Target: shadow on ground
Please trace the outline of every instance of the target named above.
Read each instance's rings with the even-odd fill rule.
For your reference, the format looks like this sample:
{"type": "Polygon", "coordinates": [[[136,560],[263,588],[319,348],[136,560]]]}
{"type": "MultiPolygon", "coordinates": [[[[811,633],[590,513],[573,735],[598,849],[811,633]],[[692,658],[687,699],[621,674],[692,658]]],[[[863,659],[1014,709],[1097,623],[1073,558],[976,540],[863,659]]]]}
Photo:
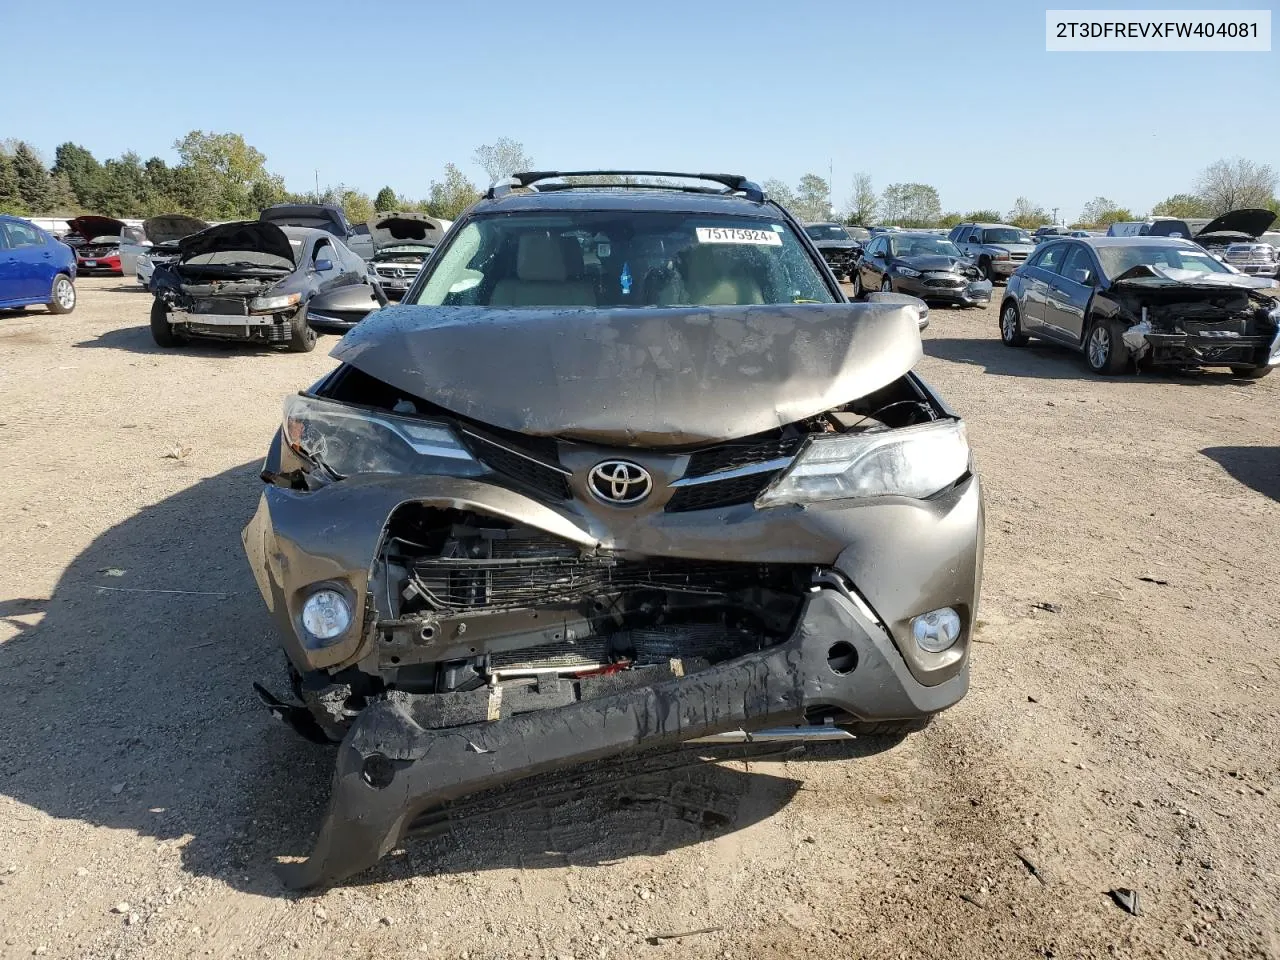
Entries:
{"type": "Polygon", "coordinates": [[[1263,446],[1259,447],[1212,447],[1201,450],[1202,454],[1215,462],[1239,482],[1276,501],[1280,501],[1280,447],[1263,446]]]}
{"type": "MultiPolygon", "coordinates": [[[[260,485],[256,459],[192,486],[104,532],[69,565],[50,598],[9,599],[0,608],[21,630],[0,646],[0,792],[56,818],[129,831],[164,842],[190,836],[180,847],[184,869],[220,879],[233,887],[270,896],[287,895],[271,869],[279,856],[307,854],[328,797],[334,750],[308,744],[271,718],[250,690],[254,680],[285,690],[275,635],[241,552],[239,530],[252,513],[260,485]]],[[[792,778],[706,761],[707,757],[767,760],[787,757],[779,744],[697,746],[592,765],[469,799],[426,823],[427,833],[359,879],[366,883],[411,874],[601,862],[677,848],[763,820],[788,803],[801,784],[792,778]]],[[[804,748],[805,759],[840,758],[870,752],[853,740],[804,748]]]]}
{"type": "MultiPolygon", "coordinates": [[[[131,353],[200,356],[220,359],[229,354],[265,354],[286,352],[284,347],[255,342],[214,340],[210,339],[192,339],[173,347],[160,347],[154,341],[148,326],[113,328],[92,339],[78,342],[72,345],[77,348],[118,350],[131,353]]],[[[324,334],[318,334],[316,350],[327,350],[337,338],[330,340],[324,334]]]]}

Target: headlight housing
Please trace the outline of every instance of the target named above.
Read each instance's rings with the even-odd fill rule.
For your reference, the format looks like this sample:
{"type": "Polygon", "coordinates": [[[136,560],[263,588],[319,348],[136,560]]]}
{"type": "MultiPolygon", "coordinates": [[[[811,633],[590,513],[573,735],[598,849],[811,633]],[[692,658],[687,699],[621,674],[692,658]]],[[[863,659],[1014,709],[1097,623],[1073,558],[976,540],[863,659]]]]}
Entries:
{"type": "Polygon", "coordinates": [[[257,297],[250,300],[248,309],[250,314],[266,314],[280,312],[295,306],[300,302],[300,294],[296,293],[284,295],[257,297]]]}
{"type": "Polygon", "coordinates": [[[917,278],[921,276],[921,272],[906,266],[900,265],[895,265],[893,269],[897,273],[903,276],[911,278],[917,278]]]}
{"type": "Polygon", "coordinates": [[[895,496],[925,499],[952,485],[970,470],[970,453],[963,421],[942,420],[931,423],[898,429],[810,439],[791,466],[760,495],[755,504],[759,508],[840,499],[854,499],[895,496]]]}
{"type": "Polygon", "coordinates": [[[993,254],[992,259],[997,260],[1009,260],[1011,256],[1008,250],[996,250],[993,254]]]}
{"type": "Polygon", "coordinates": [[[285,400],[282,429],[284,441],[294,452],[328,471],[333,480],[360,474],[409,474],[429,472],[432,459],[474,460],[448,425],[355,407],[304,395],[294,395],[285,400]]]}

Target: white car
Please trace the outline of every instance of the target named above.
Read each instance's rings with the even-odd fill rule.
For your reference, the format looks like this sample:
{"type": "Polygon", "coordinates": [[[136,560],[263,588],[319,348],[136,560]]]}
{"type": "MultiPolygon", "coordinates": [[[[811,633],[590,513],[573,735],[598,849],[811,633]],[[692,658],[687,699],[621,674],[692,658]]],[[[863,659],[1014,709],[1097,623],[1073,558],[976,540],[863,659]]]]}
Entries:
{"type": "Polygon", "coordinates": [[[148,289],[156,258],[161,258],[162,262],[178,255],[177,244],[182,238],[209,228],[210,224],[200,219],[181,214],[169,214],[150,218],[137,226],[126,226],[121,235],[120,251],[121,269],[123,276],[134,275],[144,289],[148,289]]]}

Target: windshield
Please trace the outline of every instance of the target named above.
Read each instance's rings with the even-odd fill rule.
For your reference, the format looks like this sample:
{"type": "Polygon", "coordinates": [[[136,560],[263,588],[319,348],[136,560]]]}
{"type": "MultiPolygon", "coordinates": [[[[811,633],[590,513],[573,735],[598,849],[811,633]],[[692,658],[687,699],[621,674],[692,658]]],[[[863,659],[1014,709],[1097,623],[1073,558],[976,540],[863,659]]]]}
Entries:
{"type": "Polygon", "coordinates": [[[830,240],[845,241],[852,239],[844,227],[833,224],[815,224],[805,226],[804,228],[809,237],[816,241],[826,241],[830,240]]]}
{"type": "Polygon", "coordinates": [[[1204,250],[1189,246],[1159,245],[1107,246],[1100,245],[1095,248],[1105,275],[1110,278],[1118,277],[1136,266],[1146,265],[1166,270],[1172,269],[1204,273],[1228,273],[1232,272],[1204,250]]]}
{"type": "Polygon", "coordinates": [[[794,232],[785,224],[774,220],[686,213],[629,211],[482,216],[469,221],[445,248],[431,258],[428,277],[413,302],[424,305],[530,307],[565,306],[609,307],[834,302],[835,298],[794,232]]]}
{"type": "Polygon", "coordinates": [[[956,246],[947,239],[926,235],[912,235],[898,236],[894,235],[889,239],[890,255],[895,257],[938,256],[961,258],[962,255],[956,246]]]}
{"type": "Polygon", "coordinates": [[[983,230],[982,242],[988,244],[1020,243],[1029,244],[1033,242],[1029,234],[1025,231],[1014,228],[993,228],[983,230]]]}

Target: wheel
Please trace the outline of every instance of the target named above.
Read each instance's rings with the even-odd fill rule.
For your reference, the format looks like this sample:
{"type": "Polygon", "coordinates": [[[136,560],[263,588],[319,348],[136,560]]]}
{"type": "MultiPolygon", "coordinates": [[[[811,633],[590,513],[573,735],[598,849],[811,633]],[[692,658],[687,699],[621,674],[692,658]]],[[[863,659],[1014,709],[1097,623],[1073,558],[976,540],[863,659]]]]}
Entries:
{"type": "Polygon", "coordinates": [[[856,300],[861,298],[865,292],[862,286],[860,271],[854,270],[851,276],[851,282],[853,289],[851,299],[856,300]]]}
{"type": "Polygon", "coordinates": [[[50,312],[56,314],[68,314],[72,312],[76,304],[76,292],[74,284],[66,274],[59,274],[54,278],[49,305],[50,312]]]}
{"type": "Polygon", "coordinates": [[[994,284],[995,278],[991,265],[991,261],[989,257],[984,256],[979,259],[978,266],[984,278],[994,284]]]}
{"type": "Polygon", "coordinates": [[[1085,353],[1087,362],[1091,370],[1101,375],[1114,375],[1124,372],[1129,360],[1129,353],[1122,340],[1119,325],[1110,320],[1098,319],[1091,326],[1086,343],[1085,353]]]}
{"type": "Polygon", "coordinates": [[[1000,323],[1001,339],[1005,345],[1013,347],[1024,347],[1030,339],[1021,331],[1020,318],[1016,304],[1011,300],[1005,303],[1001,312],[1000,323]]]}
{"type": "Polygon", "coordinates": [[[157,298],[153,302],[150,317],[150,326],[153,339],[158,346],[169,348],[176,346],[181,342],[181,338],[175,334],[171,325],[168,320],[169,311],[164,301],[157,298]]]}
{"type": "Polygon", "coordinates": [[[893,287],[891,278],[886,274],[882,279],[880,287],[881,292],[893,292],[893,287]]]}
{"type": "Polygon", "coordinates": [[[1247,379],[1260,379],[1270,374],[1274,368],[1270,366],[1251,367],[1231,366],[1231,372],[1234,376],[1247,379]]]}
{"type": "Polygon", "coordinates": [[[291,337],[288,348],[290,352],[305,353],[314,350],[317,340],[316,332],[309,326],[306,307],[302,306],[297,310],[290,321],[291,331],[291,337]]]}

